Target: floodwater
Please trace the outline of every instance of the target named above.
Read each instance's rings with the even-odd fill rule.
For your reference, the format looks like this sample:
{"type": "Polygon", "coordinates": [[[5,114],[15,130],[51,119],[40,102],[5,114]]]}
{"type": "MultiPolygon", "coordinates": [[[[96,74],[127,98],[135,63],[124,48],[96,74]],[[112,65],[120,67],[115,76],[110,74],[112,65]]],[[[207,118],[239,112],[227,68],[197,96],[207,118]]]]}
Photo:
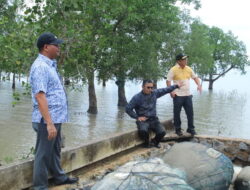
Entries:
{"type": "MultiPolygon", "coordinates": [[[[223,78],[215,82],[213,91],[207,91],[208,84],[203,81],[203,90],[202,94],[197,93],[195,83],[191,80],[191,84],[193,96],[195,125],[198,133],[203,134],[225,136],[250,139],[250,123],[249,119],[250,111],[250,101],[248,97],[250,94],[249,81],[250,83],[250,67],[247,75],[241,76],[237,71],[232,71],[223,78]]],[[[87,113],[88,105],[88,95],[87,86],[83,86],[81,91],[74,91],[67,88],[67,92],[69,103],[69,112],[70,122],[63,125],[63,132],[66,138],[66,147],[72,147],[77,146],[83,143],[109,136],[115,133],[122,132],[136,128],[135,122],[125,113],[123,108],[117,108],[117,88],[114,81],[108,81],[106,88],[96,83],[96,90],[98,105],[98,115],[92,115],[87,113]]],[[[19,159],[30,152],[30,149],[35,146],[36,135],[31,126],[31,99],[27,96],[21,96],[20,102],[14,107],[12,107],[13,96],[12,98],[11,82],[1,82],[0,83],[0,162],[8,162],[13,159],[19,159]]],[[[172,118],[172,100],[168,94],[158,99],[157,108],[158,115],[161,121],[172,118]]],[[[128,82],[126,85],[126,96],[129,101],[133,95],[141,90],[141,84],[128,82]]],[[[182,128],[186,129],[187,125],[184,110],[182,110],[182,128]]],[[[20,93],[24,91],[18,82],[16,91],[20,93]]],[[[165,81],[158,82],[158,88],[165,87],[165,81]]]]}

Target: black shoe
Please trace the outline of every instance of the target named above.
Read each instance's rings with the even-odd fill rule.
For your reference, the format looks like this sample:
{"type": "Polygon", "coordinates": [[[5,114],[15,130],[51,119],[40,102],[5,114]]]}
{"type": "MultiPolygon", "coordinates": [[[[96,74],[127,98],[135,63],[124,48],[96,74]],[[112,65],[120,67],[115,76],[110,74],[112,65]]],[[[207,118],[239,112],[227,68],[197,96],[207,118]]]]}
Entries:
{"type": "Polygon", "coordinates": [[[60,185],[69,184],[73,184],[78,182],[79,178],[75,177],[70,178],[69,176],[65,181],[61,182],[56,182],[55,185],[60,185]]]}
{"type": "Polygon", "coordinates": [[[158,144],[154,144],[154,147],[159,148],[161,148],[161,146],[159,142],[158,144]]]}
{"type": "Polygon", "coordinates": [[[157,148],[161,148],[160,143],[154,139],[152,139],[151,142],[152,146],[153,146],[157,148]]]}
{"type": "Polygon", "coordinates": [[[177,130],[176,133],[178,136],[183,136],[183,134],[181,130],[177,130]]]}
{"type": "Polygon", "coordinates": [[[143,146],[145,148],[152,148],[153,147],[152,143],[144,143],[143,146]]]}
{"type": "Polygon", "coordinates": [[[194,129],[192,130],[187,129],[187,133],[190,133],[192,136],[197,135],[196,131],[194,129]]]}

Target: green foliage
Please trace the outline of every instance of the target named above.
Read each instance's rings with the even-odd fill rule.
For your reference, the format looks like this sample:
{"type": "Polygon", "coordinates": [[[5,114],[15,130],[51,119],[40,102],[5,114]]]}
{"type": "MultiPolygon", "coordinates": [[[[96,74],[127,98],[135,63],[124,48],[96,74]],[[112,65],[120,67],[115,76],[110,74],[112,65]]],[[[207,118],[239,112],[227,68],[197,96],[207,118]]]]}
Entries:
{"type": "Polygon", "coordinates": [[[16,107],[14,106],[17,105],[20,100],[20,93],[18,92],[13,92],[12,96],[14,100],[13,102],[12,100],[12,107],[16,107]]]}
{"type": "Polygon", "coordinates": [[[190,56],[189,60],[190,64],[198,74],[202,76],[202,78],[206,76],[209,72],[211,68],[212,66],[213,68],[213,47],[211,43],[210,44],[209,30],[209,26],[205,25],[198,20],[195,20],[190,26],[191,32],[187,35],[188,39],[188,40],[185,46],[186,53],[190,56]]]}
{"type": "Polygon", "coordinates": [[[195,20],[190,27],[190,32],[188,35],[188,39],[185,48],[186,52],[190,55],[190,63],[195,69],[202,77],[204,81],[209,81],[209,89],[213,89],[213,82],[224,76],[228,72],[233,69],[240,70],[244,75],[246,66],[250,65],[244,43],[238,40],[231,32],[225,33],[220,29],[216,27],[209,27],[203,24],[199,20],[195,20]]]}
{"type": "Polygon", "coordinates": [[[4,162],[7,164],[11,163],[15,160],[11,157],[8,156],[4,158],[4,162]]]}
{"type": "MultiPolygon", "coordinates": [[[[106,81],[112,79],[123,81],[130,80],[140,80],[146,78],[157,80],[165,76],[167,71],[174,63],[174,58],[176,54],[183,50],[190,55],[190,62],[196,71],[205,79],[212,76],[216,81],[218,75],[223,75],[230,69],[238,69],[245,73],[245,65],[249,65],[245,47],[231,32],[225,34],[222,30],[214,27],[210,28],[196,19],[190,24],[191,20],[189,13],[183,12],[176,6],[177,0],[164,1],[136,0],[121,1],[115,0],[88,0],[84,1],[78,0],[73,1],[67,0],[36,0],[32,6],[25,6],[22,0],[14,0],[11,5],[6,0],[0,2],[0,43],[4,45],[0,50],[0,70],[18,74],[28,74],[30,66],[37,54],[35,43],[37,38],[42,32],[49,31],[56,34],[65,41],[61,49],[61,55],[59,59],[59,69],[64,77],[71,80],[74,84],[79,81],[93,83],[93,73],[97,74],[98,79],[106,81]]],[[[200,0],[179,0],[183,4],[194,4],[196,9],[200,7],[200,0]]]]}
{"type": "Polygon", "coordinates": [[[212,27],[209,34],[210,38],[210,42],[213,46],[214,47],[213,52],[213,58],[214,62],[213,64],[213,68],[209,74],[218,75],[222,75],[229,69],[237,69],[243,72],[242,73],[246,72],[245,71],[245,66],[249,65],[250,63],[249,63],[245,45],[244,46],[243,42],[237,40],[237,36],[236,38],[231,32],[225,33],[220,29],[216,27],[212,27]]]}
{"type": "Polygon", "coordinates": [[[22,94],[27,96],[31,96],[31,88],[30,84],[23,81],[22,82],[22,87],[26,88],[25,89],[25,93],[24,91],[22,94]]]}
{"type": "MultiPolygon", "coordinates": [[[[181,37],[177,35],[181,29],[180,24],[179,10],[174,5],[176,1],[165,1],[161,0],[156,2],[147,0],[141,1],[130,0],[125,2],[114,0],[111,1],[95,0],[82,1],[78,0],[72,2],[68,0],[56,0],[52,1],[36,1],[36,4],[25,11],[26,16],[25,20],[38,25],[43,26],[49,31],[59,34],[65,41],[65,46],[62,51],[62,56],[60,61],[64,62],[63,70],[66,77],[78,79],[89,78],[88,74],[97,70],[99,74],[99,78],[106,80],[115,77],[120,77],[132,79],[139,79],[145,77],[146,69],[154,69],[154,73],[150,72],[147,77],[157,78],[161,78],[166,69],[166,64],[159,64],[159,60],[170,60],[174,56],[164,53],[164,50],[176,49],[179,44],[169,42],[170,40],[181,37]]],[[[183,0],[182,3],[194,3],[198,5],[200,1],[183,0]]]]}
{"type": "Polygon", "coordinates": [[[1,10],[0,23],[0,42],[2,46],[0,50],[1,57],[0,58],[0,70],[7,72],[23,74],[27,74],[30,66],[29,62],[32,56],[32,48],[34,41],[29,39],[33,36],[30,33],[30,29],[28,25],[22,20],[22,16],[18,14],[23,6],[23,2],[20,0],[16,0],[10,5],[7,0],[4,10],[1,10]]]}
{"type": "Polygon", "coordinates": [[[27,154],[25,154],[21,155],[21,158],[19,159],[24,160],[34,156],[35,154],[35,148],[32,146],[27,154]]]}

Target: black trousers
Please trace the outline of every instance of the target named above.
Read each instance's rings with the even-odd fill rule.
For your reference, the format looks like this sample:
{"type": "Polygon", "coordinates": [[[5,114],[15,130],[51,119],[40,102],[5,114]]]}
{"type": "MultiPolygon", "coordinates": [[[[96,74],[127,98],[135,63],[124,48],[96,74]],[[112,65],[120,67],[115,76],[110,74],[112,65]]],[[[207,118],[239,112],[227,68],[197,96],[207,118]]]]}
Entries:
{"type": "Polygon", "coordinates": [[[166,133],[163,126],[162,125],[159,121],[157,117],[154,118],[151,118],[145,121],[136,121],[137,126],[138,130],[138,133],[141,139],[142,138],[145,142],[145,144],[149,144],[149,132],[152,131],[155,133],[155,137],[154,140],[157,145],[165,135],[166,133]]]}
{"type": "Polygon", "coordinates": [[[37,139],[36,143],[34,164],[33,171],[33,178],[34,190],[48,190],[48,174],[50,173],[54,178],[56,182],[61,182],[66,181],[67,177],[60,164],[61,142],[61,124],[55,124],[55,126],[57,130],[57,135],[54,139],[50,140],[48,140],[48,135],[47,128],[46,124],[42,121],[41,123],[32,123],[32,125],[34,129],[37,133],[37,139]]]}
{"type": "Polygon", "coordinates": [[[194,130],[193,117],[193,110],[192,95],[188,96],[175,96],[173,99],[174,108],[173,106],[174,112],[174,123],[175,129],[176,131],[181,130],[181,120],[180,115],[182,107],[184,108],[187,117],[188,123],[188,130],[194,130]]]}

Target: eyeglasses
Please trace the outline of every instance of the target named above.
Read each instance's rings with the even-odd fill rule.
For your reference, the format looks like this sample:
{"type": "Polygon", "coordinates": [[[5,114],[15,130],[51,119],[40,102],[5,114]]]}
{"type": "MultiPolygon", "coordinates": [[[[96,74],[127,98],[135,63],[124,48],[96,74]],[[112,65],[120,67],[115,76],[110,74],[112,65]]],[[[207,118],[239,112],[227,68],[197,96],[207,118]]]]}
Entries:
{"type": "Polygon", "coordinates": [[[149,87],[148,85],[147,89],[153,89],[153,87],[149,87]]]}
{"type": "Polygon", "coordinates": [[[48,45],[52,45],[56,47],[60,47],[59,46],[58,44],[46,44],[48,45]]]}
{"type": "Polygon", "coordinates": [[[59,47],[59,45],[57,44],[49,44],[57,47],[59,47]]]}

